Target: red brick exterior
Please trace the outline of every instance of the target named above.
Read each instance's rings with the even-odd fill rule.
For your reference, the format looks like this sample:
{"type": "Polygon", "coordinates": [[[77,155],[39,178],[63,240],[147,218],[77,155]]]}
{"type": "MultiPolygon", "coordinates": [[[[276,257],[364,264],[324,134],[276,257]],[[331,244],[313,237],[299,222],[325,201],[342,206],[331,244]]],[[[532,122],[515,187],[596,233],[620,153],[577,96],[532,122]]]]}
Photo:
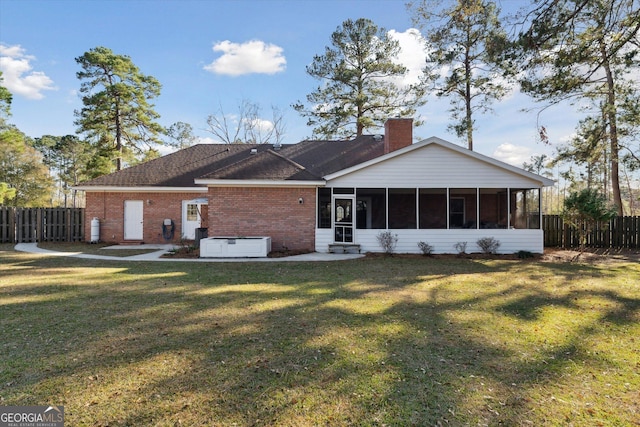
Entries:
{"type": "MultiPolygon", "coordinates": [[[[271,236],[273,250],[279,250],[283,248],[294,249],[315,250],[316,194],[315,188],[254,188],[232,187],[219,188],[213,187],[209,189],[208,223],[209,236],[271,236]],[[303,204],[298,201],[303,198],[303,204]]],[[[91,220],[96,216],[100,221],[100,240],[105,242],[124,243],[124,200],[143,200],[143,243],[167,243],[162,234],[163,219],[168,218],[174,220],[175,228],[173,243],[180,242],[182,226],[182,201],[203,197],[204,193],[148,193],[86,192],[85,227],[86,240],[91,241],[91,220]]]]}
{"type": "Polygon", "coordinates": [[[393,151],[403,148],[412,144],[413,142],[413,119],[401,118],[395,118],[393,119],[389,119],[385,122],[384,153],[387,154],[393,151]]]}
{"type": "Polygon", "coordinates": [[[272,238],[272,250],[276,251],[284,248],[293,249],[315,250],[316,194],[315,188],[269,188],[209,187],[209,236],[267,236],[272,238]],[[304,203],[298,202],[301,197],[304,203]]]}
{"type": "Polygon", "coordinates": [[[100,241],[118,243],[126,242],[124,238],[124,200],[143,200],[143,243],[168,243],[163,237],[163,219],[168,218],[174,221],[175,229],[173,239],[168,242],[180,242],[182,226],[182,201],[203,197],[204,193],[152,193],[86,192],[85,231],[86,240],[90,242],[91,236],[90,230],[92,218],[97,217],[100,221],[100,241]]]}

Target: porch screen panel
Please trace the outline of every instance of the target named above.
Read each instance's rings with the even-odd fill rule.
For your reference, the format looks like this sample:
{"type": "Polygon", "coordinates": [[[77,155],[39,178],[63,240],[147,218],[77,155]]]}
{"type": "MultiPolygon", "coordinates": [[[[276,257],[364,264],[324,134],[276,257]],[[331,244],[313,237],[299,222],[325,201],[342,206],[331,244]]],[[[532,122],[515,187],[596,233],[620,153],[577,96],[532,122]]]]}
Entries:
{"type": "Polygon", "coordinates": [[[403,188],[398,189],[394,188],[390,188],[388,191],[388,204],[389,226],[390,229],[417,229],[416,206],[416,189],[414,188],[409,189],[403,188]]]}
{"type": "Polygon", "coordinates": [[[423,189],[425,188],[419,190],[419,229],[447,229],[447,193],[446,189],[423,189]]]}
{"type": "Polygon", "coordinates": [[[529,229],[541,229],[541,212],[540,193],[540,189],[531,189],[526,191],[526,195],[528,211],[528,225],[527,223],[529,229]]]}
{"type": "Polygon", "coordinates": [[[317,214],[318,228],[331,228],[331,188],[318,188],[318,200],[317,204],[318,210],[317,214]]]}
{"type": "Polygon", "coordinates": [[[478,190],[480,191],[480,207],[479,212],[480,218],[480,229],[506,229],[508,224],[507,188],[493,189],[483,189],[478,190]]]}
{"type": "Polygon", "coordinates": [[[356,194],[356,227],[359,229],[382,229],[386,228],[386,189],[382,188],[358,188],[356,194]]]}
{"type": "Polygon", "coordinates": [[[336,187],[338,188],[333,188],[333,194],[353,194],[355,193],[355,189],[353,188],[344,188],[336,187]]]}
{"type": "Polygon", "coordinates": [[[540,229],[540,189],[511,189],[511,226],[517,229],[540,229]]]}
{"type": "Polygon", "coordinates": [[[468,228],[473,229],[477,228],[477,190],[474,188],[452,188],[449,192],[449,227],[458,229],[463,228],[468,228]]]}

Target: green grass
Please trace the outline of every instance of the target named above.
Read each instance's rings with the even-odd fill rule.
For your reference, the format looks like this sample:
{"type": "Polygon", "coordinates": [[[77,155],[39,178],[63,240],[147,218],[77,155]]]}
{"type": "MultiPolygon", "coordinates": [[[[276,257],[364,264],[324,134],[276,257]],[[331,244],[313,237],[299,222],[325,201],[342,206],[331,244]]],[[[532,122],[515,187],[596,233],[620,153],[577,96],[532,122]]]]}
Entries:
{"type": "Polygon", "coordinates": [[[62,404],[68,426],[220,425],[225,426],[407,425],[612,426],[636,425],[640,417],[640,265],[621,262],[598,265],[512,260],[367,258],[353,261],[322,263],[161,263],[60,259],[13,252],[8,245],[0,245],[0,405],[62,404]]]}

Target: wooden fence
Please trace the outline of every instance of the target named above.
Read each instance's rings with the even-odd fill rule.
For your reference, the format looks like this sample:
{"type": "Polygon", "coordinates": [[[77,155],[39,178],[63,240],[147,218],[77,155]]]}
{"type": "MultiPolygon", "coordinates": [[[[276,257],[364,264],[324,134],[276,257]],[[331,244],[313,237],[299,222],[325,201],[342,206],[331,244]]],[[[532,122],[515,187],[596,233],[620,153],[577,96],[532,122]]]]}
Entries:
{"type": "Polygon", "coordinates": [[[84,240],[84,208],[22,208],[0,207],[0,243],[9,243],[52,242],[72,242],[84,240]]]}
{"type": "MultiPolygon", "coordinates": [[[[596,224],[592,232],[587,235],[587,247],[598,248],[631,249],[636,249],[640,248],[640,216],[621,216],[613,218],[610,222],[596,224]]],[[[543,215],[544,247],[578,248],[580,244],[579,236],[575,228],[565,223],[560,215],[543,215]]]]}

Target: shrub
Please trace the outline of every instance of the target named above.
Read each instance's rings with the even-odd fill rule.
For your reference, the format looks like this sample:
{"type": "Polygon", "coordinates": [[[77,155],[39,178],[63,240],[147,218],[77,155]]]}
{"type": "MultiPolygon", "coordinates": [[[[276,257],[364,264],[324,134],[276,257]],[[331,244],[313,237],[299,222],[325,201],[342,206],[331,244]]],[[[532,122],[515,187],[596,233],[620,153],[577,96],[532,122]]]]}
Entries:
{"type": "Polygon", "coordinates": [[[456,251],[457,251],[459,255],[467,253],[466,252],[467,242],[459,242],[455,244],[454,243],[454,247],[456,251]]]}
{"type": "Polygon", "coordinates": [[[194,252],[197,248],[192,240],[186,240],[188,239],[181,238],[179,244],[179,248],[176,249],[176,253],[189,253],[194,252]]]}
{"type": "Polygon", "coordinates": [[[393,254],[397,243],[398,239],[397,235],[395,235],[388,231],[381,231],[377,236],[377,240],[379,244],[383,250],[386,254],[393,254]]]}
{"type": "Polygon", "coordinates": [[[595,228],[598,223],[602,223],[603,228],[607,227],[607,222],[617,215],[617,211],[615,206],[609,206],[604,195],[593,189],[585,189],[579,192],[573,192],[564,199],[564,207],[561,215],[566,222],[573,226],[578,236],[580,245],[580,254],[584,251],[587,241],[587,237],[595,228]]]}
{"type": "Polygon", "coordinates": [[[516,253],[516,254],[519,259],[523,259],[532,258],[534,257],[533,253],[530,252],[525,250],[521,250],[517,252],[516,253]]]}
{"type": "Polygon", "coordinates": [[[425,242],[421,242],[418,242],[418,246],[421,251],[422,251],[423,255],[430,255],[433,253],[434,247],[431,245],[425,242]]]}
{"type": "Polygon", "coordinates": [[[492,237],[485,237],[477,240],[476,243],[481,250],[485,254],[495,254],[501,243],[496,239],[492,237]]]}

